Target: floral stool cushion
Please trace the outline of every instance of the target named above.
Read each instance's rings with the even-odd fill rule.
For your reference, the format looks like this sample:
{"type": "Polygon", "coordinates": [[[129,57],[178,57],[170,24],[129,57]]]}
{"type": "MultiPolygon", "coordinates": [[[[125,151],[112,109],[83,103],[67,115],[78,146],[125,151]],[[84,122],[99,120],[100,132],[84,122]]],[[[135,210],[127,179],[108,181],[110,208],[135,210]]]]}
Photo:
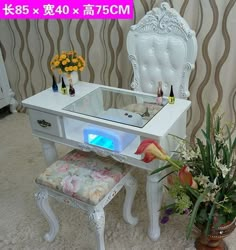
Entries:
{"type": "Polygon", "coordinates": [[[73,150],[67,154],[62,158],[54,163],[49,167],[36,179],[36,183],[53,189],[77,199],[90,204],[95,205],[105,197],[109,192],[127,173],[130,169],[130,167],[124,164],[107,157],[100,157],[94,153],[81,151],[77,150],[73,150]]]}

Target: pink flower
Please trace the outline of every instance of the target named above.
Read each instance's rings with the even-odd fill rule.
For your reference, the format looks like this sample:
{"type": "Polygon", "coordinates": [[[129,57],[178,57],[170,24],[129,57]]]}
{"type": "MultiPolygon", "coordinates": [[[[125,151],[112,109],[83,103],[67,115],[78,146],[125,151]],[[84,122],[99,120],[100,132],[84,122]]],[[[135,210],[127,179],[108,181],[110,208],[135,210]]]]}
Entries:
{"type": "Polygon", "coordinates": [[[178,176],[179,174],[179,179],[181,183],[181,184],[185,185],[188,185],[194,189],[197,189],[198,187],[198,186],[194,179],[193,179],[192,175],[189,171],[189,170],[187,166],[183,166],[180,170],[178,176]]]}
{"type": "Polygon", "coordinates": [[[112,175],[112,177],[116,183],[117,183],[121,180],[123,176],[122,173],[119,173],[112,175]]]}
{"type": "Polygon", "coordinates": [[[80,180],[78,176],[74,175],[72,176],[66,176],[61,182],[61,184],[63,188],[63,192],[67,194],[72,195],[72,194],[77,192],[79,190],[80,186],[80,180]]]}
{"type": "Polygon", "coordinates": [[[150,139],[145,139],[147,140],[143,140],[139,146],[135,154],[140,154],[144,153],[144,158],[141,160],[144,161],[146,163],[148,163],[155,159],[164,160],[164,161],[169,159],[169,157],[159,144],[154,140],[150,139]]]}
{"type": "Polygon", "coordinates": [[[110,172],[110,170],[102,169],[101,170],[95,171],[92,172],[91,177],[94,179],[100,180],[104,180],[108,178],[109,178],[110,172]]]}
{"type": "Polygon", "coordinates": [[[58,172],[63,173],[67,172],[69,168],[69,165],[68,164],[64,164],[58,168],[58,172]]]}
{"type": "Polygon", "coordinates": [[[81,152],[79,152],[75,151],[75,152],[67,154],[63,159],[63,160],[68,161],[75,161],[81,159],[81,152]]]}

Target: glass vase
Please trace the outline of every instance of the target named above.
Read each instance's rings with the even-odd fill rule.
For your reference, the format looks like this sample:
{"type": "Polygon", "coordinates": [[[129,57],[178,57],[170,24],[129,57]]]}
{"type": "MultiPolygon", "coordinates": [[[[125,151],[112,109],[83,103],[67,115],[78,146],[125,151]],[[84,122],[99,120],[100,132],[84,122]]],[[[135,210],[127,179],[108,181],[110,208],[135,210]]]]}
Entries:
{"type": "Polygon", "coordinates": [[[71,83],[73,85],[77,83],[78,83],[79,79],[78,78],[78,73],[77,71],[73,71],[69,73],[64,73],[63,71],[63,77],[65,84],[65,85],[69,87],[71,83]]]}

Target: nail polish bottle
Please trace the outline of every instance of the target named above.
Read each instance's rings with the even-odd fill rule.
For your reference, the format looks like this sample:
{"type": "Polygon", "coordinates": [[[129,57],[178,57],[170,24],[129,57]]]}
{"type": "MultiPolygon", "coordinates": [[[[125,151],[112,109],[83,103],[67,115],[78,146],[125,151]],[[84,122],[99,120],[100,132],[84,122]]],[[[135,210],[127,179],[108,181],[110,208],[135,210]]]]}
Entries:
{"type": "Polygon", "coordinates": [[[170,104],[174,104],[175,102],[175,98],[173,90],[173,85],[171,85],[171,88],[170,93],[168,99],[168,103],[170,104]]]}

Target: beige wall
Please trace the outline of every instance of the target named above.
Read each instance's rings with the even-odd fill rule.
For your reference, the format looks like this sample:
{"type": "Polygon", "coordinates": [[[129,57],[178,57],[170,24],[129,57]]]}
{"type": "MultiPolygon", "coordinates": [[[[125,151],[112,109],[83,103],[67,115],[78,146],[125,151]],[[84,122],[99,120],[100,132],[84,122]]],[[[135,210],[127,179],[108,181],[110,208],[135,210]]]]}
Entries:
{"type": "MultiPolygon", "coordinates": [[[[0,44],[5,62],[11,86],[14,91],[19,102],[23,99],[51,86],[50,61],[54,55],[62,50],[74,49],[85,57],[87,65],[86,69],[81,73],[80,78],[85,81],[94,82],[128,89],[132,78],[132,69],[127,57],[126,44],[126,38],[129,27],[136,22],[149,10],[159,5],[162,1],[148,0],[134,0],[135,10],[135,16],[134,20],[33,20],[0,20],[0,44]]],[[[236,0],[171,0],[167,2],[184,16],[192,29],[196,31],[199,49],[196,66],[190,81],[190,89],[192,105],[188,118],[188,132],[192,139],[199,131],[204,122],[204,116],[206,105],[210,103],[215,112],[225,112],[225,118],[227,122],[233,122],[232,131],[235,130],[236,124],[236,36],[235,28],[236,24],[236,0]]],[[[22,110],[21,104],[17,110],[22,110]]]]}

